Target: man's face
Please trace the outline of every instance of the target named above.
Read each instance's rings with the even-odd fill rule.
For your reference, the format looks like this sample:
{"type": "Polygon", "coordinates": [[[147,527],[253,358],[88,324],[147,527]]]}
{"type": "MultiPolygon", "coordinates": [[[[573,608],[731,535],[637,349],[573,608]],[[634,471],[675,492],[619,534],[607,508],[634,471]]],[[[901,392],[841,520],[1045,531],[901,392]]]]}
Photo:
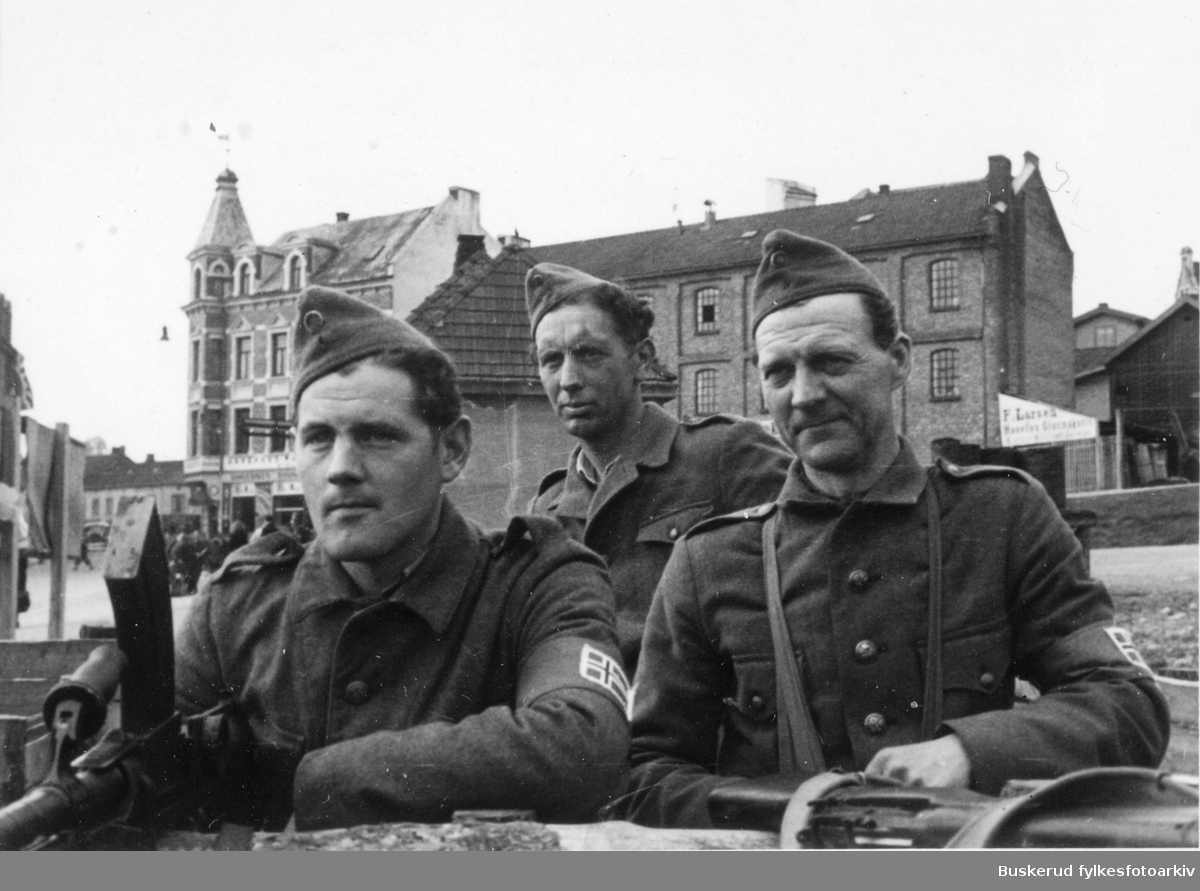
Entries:
{"type": "Polygon", "coordinates": [[[541,382],[557,414],[570,434],[586,442],[605,440],[621,429],[625,420],[636,415],[641,399],[639,388],[640,373],[643,363],[653,356],[653,347],[648,340],[633,349],[619,335],[609,314],[587,302],[563,305],[542,317],[535,332],[535,344],[541,382]]]}
{"type": "Polygon", "coordinates": [[[891,459],[897,442],[892,405],[892,391],[903,384],[909,371],[909,339],[903,334],[885,351],[875,343],[860,295],[838,294],[817,297],[773,312],[760,323],[755,335],[764,399],[776,425],[814,480],[821,476],[852,483],[859,478],[872,476],[880,461],[891,459]]]}
{"type": "Polygon", "coordinates": [[[359,563],[396,574],[418,556],[435,532],[442,485],[455,477],[465,463],[469,445],[469,425],[464,418],[439,433],[430,428],[416,411],[415,387],[406,372],[367,362],[350,366],[349,373],[336,372],[316,380],[302,392],[297,408],[297,466],[309,515],[326,551],[340,563],[359,563]]]}

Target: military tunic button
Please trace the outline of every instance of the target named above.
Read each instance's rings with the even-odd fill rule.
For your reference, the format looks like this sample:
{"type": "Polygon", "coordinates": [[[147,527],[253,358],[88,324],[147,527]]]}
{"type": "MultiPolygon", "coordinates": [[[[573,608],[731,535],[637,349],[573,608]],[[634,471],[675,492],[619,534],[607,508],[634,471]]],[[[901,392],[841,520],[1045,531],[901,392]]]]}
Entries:
{"type": "Polygon", "coordinates": [[[353,705],[360,705],[366,702],[369,697],[369,691],[366,683],[360,680],[354,680],[347,684],[344,693],[344,697],[347,702],[353,705]]]}
{"type": "Polygon", "coordinates": [[[856,589],[861,590],[866,588],[869,581],[869,577],[866,571],[860,569],[856,569],[849,574],[848,581],[851,586],[856,589]]]}
{"type": "Polygon", "coordinates": [[[990,687],[994,685],[996,681],[995,675],[990,672],[984,672],[980,677],[980,684],[985,687],[990,687]]]}
{"type": "Polygon", "coordinates": [[[854,653],[856,658],[859,662],[866,663],[871,662],[877,655],[879,651],[877,646],[872,640],[862,640],[855,645],[854,653]]]}
{"type": "Polygon", "coordinates": [[[756,711],[763,710],[765,703],[763,697],[757,694],[752,696],[749,703],[751,708],[756,711]]]}
{"type": "Polygon", "coordinates": [[[676,527],[672,527],[668,533],[668,537],[673,540],[677,539],[679,532],[676,527]]]}
{"type": "Polygon", "coordinates": [[[879,736],[883,734],[886,728],[887,722],[884,716],[878,713],[871,713],[866,716],[863,722],[864,729],[870,736],[879,736]]]}

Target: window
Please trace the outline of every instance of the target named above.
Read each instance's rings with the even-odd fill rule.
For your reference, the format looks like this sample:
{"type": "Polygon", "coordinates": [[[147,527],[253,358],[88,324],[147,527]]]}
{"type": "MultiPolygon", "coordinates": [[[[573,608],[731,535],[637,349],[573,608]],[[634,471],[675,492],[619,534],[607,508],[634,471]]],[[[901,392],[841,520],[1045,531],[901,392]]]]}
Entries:
{"type": "Polygon", "coordinates": [[[930,279],[931,311],[955,310],[960,308],[959,266],[957,260],[949,259],[936,261],[930,264],[930,279]]]}
{"type": "Polygon", "coordinates": [[[236,408],[234,412],[234,454],[248,454],[250,450],[250,437],[245,425],[250,416],[250,408],[236,408]]]}
{"type": "Polygon", "coordinates": [[[105,500],[105,514],[106,518],[111,519],[113,515],[113,498],[108,496],[105,500]]]}
{"type": "Polygon", "coordinates": [[[91,504],[91,514],[92,518],[97,519],[100,517],[100,498],[93,498],[91,504]]]}
{"type": "Polygon", "coordinates": [[[718,332],[717,313],[717,303],[720,291],[716,288],[704,288],[697,291],[695,295],[696,317],[696,333],[714,333],[718,332]]]}
{"type": "Polygon", "coordinates": [[[960,398],[957,363],[957,349],[941,349],[931,352],[930,364],[931,398],[935,400],[956,400],[960,398]]]}
{"type": "Polygon", "coordinates": [[[271,334],[271,377],[282,377],[288,375],[287,360],[288,336],[285,331],[271,334]]]}
{"type": "Polygon", "coordinates": [[[203,292],[203,277],[200,269],[196,268],[194,271],[193,282],[193,300],[197,301],[201,299],[203,292]]]}
{"type": "Polygon", "coordinates": [[[251,291],[251,264],[248,262],[243,262],[238,268],[238,290],[237,292],[239,296],[248,296],[251,291]]]}
{"type": "Polygon", "coordinates": [[[697,372],[695,376],[695,414],[700,415],[707,415],[717,413],[717,371],[713,369],[704,369],[697,372]]]}
{"type": "Polygon", "coordinates": [[[209,270],[207,284],[207,293],[208,297],[221,298],[228,295],[228,288],[231,283],[226,267],[221,263],[216,263],[209,270]]]}
{"type": "Polygon", "coordinates": [[[200,381],[200,364],[201,360],[200,349],[200,339],[192,340],[191,349],[191,381],[194,383],[200,381]]]}
{"type": "Polygon", "coordinates": [[[181,514],[185,512],[184,500],[184,496],[180,494],[173,494],[171,497],[171,512],[175,514],[181,514]]]}
{"type": "Polygon", "coordinates": [[[1112,347],[1117,345],[1117,331],[1115,326],[1107,325],[1097,326],[1094,333],[1094,345],[1097,347],[1112,347]]]}
{"type": "Polygon", "coordinates": [[[302,265],[301,256],[295,255],[290,258],[288,265],[288,290],[298,290],[302,285],[302,280],[301,275],[302,265]]]}
{"type": "Polygon", "coordinates": [[[251,375],[251,336],[243,336],[235,338],[235,380],[248,380],[251,375]]]}
{"type": "Polygon", "coordinates": [[[194,409],[190,414],[189,447],[189,454],[196,457],[200,451],[200,412],[194,409]]]}
{"type": "MultiPolygon", "coordinates": [[[[286,431],[278,428],[271,432],[269,444],[269,451],[275,453],[286,451],[288,435],[286,431]]],[[[287,420],[287,405],[274,405],[269,408],[269,419],[279,425],[285,424],[287,420]]]]}
{"type": "Polygon", "coordinates": [[[220,409],[205,409],[203,416],[202,432],[203,438],[202,446],[204,455],[212,456],[220,455],[223,451],[222,426],[222,413],[220,409]]]}

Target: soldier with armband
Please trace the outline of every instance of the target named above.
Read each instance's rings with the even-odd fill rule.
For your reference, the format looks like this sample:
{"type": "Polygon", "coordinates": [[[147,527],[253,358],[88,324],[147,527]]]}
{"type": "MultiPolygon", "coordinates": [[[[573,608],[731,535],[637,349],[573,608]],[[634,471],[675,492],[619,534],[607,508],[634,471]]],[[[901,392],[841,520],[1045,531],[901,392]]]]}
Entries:
{"type": "Polygon", "coordinates": [[[506,530],[485,532],[464,517],[442,492],[467,464],[472,439],[450,359],[416,329],[343,292],[313,287],[301,294],[294,336],[293,404],[297,469],[317,537],[305,547],[284,533],[269,534],[232,554],[202,588],[177,638],[177,707],[187,716],[230,699],[252,730],[257,778],[251,791],[260,824],[278,829],[293,815],[298,829],[393,821],[444,821],[457,809],[522,809],[550,822],[585,822],[619,790],[627,772],[628,694],[617,647],[609,578],[601,560],[544,517],[513,518],[506,530]]]}
{"type": "Polygon", "coordinates": [[[781,230],[767,236],[754,288],[753,330],[765,402],[796,458],[777,501],[697,524],[676,546],[653,598],[636,677],[630,788],[613,810],[647,826],[709,826],[708,802],[744,779],[789,774],[799,778],[834,768],[916,786],[967,788],[994,796],[1009,778],[1046,779],[1093,766],[1158,766],[1169,731],[1166,703],[1149,672],[1126,656],[1107,591],[1087,575],[1081,547],[1040,484],[1019,471],[995,467],[921,466],[894,422],[893,397],[911,371],[911,341],[898,327],[896,307],[867,268],[835,246],[781,230]],[[1030,681],[1042,695],[1013,709],[1015,677],[1030,681]]]}

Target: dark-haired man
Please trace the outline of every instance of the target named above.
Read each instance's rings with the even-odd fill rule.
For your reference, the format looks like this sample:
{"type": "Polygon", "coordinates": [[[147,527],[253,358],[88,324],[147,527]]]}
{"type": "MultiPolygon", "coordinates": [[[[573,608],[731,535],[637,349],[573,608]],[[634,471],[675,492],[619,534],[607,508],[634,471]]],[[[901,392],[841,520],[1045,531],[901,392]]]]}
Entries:
{"type": "Polygon", "coordinates": [[[177,703],[184,714],[201,711],[231,697],[253,732],[259,787],[252,792],[254,821],[277,827],[293,812],[299,829],[387,821],[441,821],[457,809],[530,809],[547,821],[587,821],[610,797],[626,773],[628,687],[620,669],[608,578],[601,561],[544,518],[514,518],[506,531],[483,532],[463,517],[441,492],[467,463],[472,438],[450,359],[415,329],[342,292],[310,287],[299,299],[292,395],[297,434],[297,469],[317,538],[305,547],[284,533],[270,534],[233,554],[202,591],[177,639],[177,703]]]}
{"type": "Polygon", "coordinates": [[[1103,586],[1088,577],[1078,542],[1039,483],[1019,472],[993,467],[920,466],[894,423],[892,396],[911,370],[911,341],[898,327],[896,309],[870,270],[833,245],[780,230],[767,236],[754,291],[754,334],[765,403],[797,457],[777,501],[699,525],[677,546],[654,597],[636,681],[630,794],[617,807],[634,821],[655,825],[707,826],[709,792],[740,777],[852,769],[917,785],[967,787],[994,795],[1009,778],[1050,778],[1075,769],[1108,765],[1156,766],[1165,749],[1169,724],[1164,700],[1150,674],[1126,655],[1127,638],[1112,624],[1113,606],[1103,586]],[[1012,709],[1015,676],[1032,682],[1043,694],[1033,703],[1012,709]]]}
{"type": "Polygon", "coordinates": [[[654,312],[625,289],[566,266],[542,262],[527,273],[526,296],[540,377],[551,403],[568,433],[579,441],[565,467],[545,477],[531,510],[555,516],[572,536],[606,558],[613,578],[621,650],[630,673],[636,668],[645,618],[654,590],[676,540],[700,520],[772,499],[782,485],[790,457],[780,442],[755,423],[720,414],[681,423],[656,405],[643,402],[639,384],[655,359],[655,346],[650,334],[654,312]]]}

